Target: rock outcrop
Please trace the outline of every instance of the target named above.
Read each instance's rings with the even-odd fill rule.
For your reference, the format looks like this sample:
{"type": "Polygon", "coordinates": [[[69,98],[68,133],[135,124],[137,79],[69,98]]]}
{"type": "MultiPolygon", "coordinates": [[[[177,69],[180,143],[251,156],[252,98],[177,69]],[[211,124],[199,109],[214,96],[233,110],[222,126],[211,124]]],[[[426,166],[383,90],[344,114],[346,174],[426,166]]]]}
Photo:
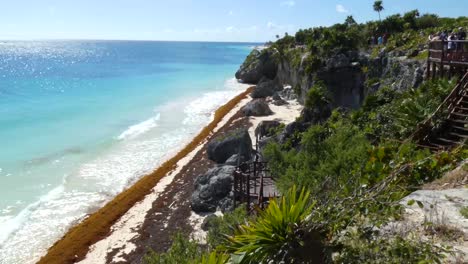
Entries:
{"type": "Polygon", "coordinates": [[[257,84],[264,77],[272,80],[275,79],[277,72],[277,52],[271,49],[264,49],[262,50],[254,49],[246,59],[239,69],[235,74],[236,78],[240,80],[245,83],[257,84]]]}
{"type": "Polygon", "coordinates": [[[239,129],[231,132],[227,135],[220,137],[215,138],[209,142],[207,146],[207,150],[208,158],[218,163],[225,163],[228,159],[234,155],[240,154],[244,160],[249,160],[251,156],[252,150],[252,142],[248,132],[246,129],[239,129]]]}
{"type": "Polygon", "coordinates": [[[260,122],[255,129],[255,136],[259,138],[272,136],[274,130],[281,126],[281,124],[279,121],[271,120],[266,120],[260,122]]]}
{"type": "Polygon", "coordinates": [[[232,196],[231,191],[234,178],[233,179],[234,166],[224,165],[220,165],[211,169],[206,173],[197,177],[195,181],[195,190],[192,195],[191,200],[191,207],[193,211],[198,213],[209,212],[215,212],[219,207],[222,211],[229,210],[232,205],[232,196]]]}
{"type": "Polygon", "coordinates": [[[245,105],[242,109],[243,114],[246,116],[267,116],[273,114],[273,113],[268,104],[264,99],[255,99],[245,105]]]}
{"type": "Polygon", "coordinates": [[[252,98],[265,98],[269,96],[273,96],[276,92],[281,91],[283,88],[281,84],[279,83],[277,79],[273,80],[271,80],[265,77],[263,77],[255,87],[252,92],[251,95],[252,98]]]}

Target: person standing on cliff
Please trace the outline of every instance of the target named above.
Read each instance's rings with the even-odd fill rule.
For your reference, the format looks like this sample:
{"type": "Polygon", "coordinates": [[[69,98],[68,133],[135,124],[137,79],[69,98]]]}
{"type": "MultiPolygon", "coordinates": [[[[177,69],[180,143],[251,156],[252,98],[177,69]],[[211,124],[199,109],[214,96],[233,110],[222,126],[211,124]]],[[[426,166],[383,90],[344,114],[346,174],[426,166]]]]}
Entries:
{"type": "Polygon", "coordinates": [[[380,36],[378,38],[378,45],[382,45],[383,43],[383,38],[384,37],[380,36]]]}
{"type": "MultiPolygon", "coordinates": [[[[458,35],[457,33],[458,40],[466,40],[466,33],[463,27],[459,27],[458,30],[458,35]]],[[[458,44],[458,49],[462,51],[464,50],[464,45],[466,44],[461,42],[459,43],[458,44]]]]}

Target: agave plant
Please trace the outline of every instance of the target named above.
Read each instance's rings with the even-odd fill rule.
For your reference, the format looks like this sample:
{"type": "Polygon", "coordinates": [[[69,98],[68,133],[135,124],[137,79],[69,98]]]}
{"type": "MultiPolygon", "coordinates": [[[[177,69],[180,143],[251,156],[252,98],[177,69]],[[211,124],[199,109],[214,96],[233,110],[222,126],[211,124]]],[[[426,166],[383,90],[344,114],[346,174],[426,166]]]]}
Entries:
{"type": "Polygon", "coordinates": [[[224,253],[220,253],[215,251],[203,256],[202,257],[200,264],[224,264],[228,262],[230,258],[230,256],[224,253]]]}
{"type": "MultiPolygon", "coordinates": [[[[232,261],[236,263],[266,263],[271,261],[275,261],[287,260],[288,263],[301,262],[305,247],[309,253],[315,250],[308,248],[311,244],[308,239],[316,241],[316,236],[311,236],[307,224],[307,218],[312,213],[315,203],[310,202],[310,192],[306,192],[303,188],[299,194],[294,186],[287,194],[277,201],[272,199],[267,209],[261,213],[257,218],[246,224],[239,226],[235,234],[228,238],[228,244],[224,249],[233,255],[232,261]]],[[[310,255],[306,257],[310,260],[310,255]]]]}

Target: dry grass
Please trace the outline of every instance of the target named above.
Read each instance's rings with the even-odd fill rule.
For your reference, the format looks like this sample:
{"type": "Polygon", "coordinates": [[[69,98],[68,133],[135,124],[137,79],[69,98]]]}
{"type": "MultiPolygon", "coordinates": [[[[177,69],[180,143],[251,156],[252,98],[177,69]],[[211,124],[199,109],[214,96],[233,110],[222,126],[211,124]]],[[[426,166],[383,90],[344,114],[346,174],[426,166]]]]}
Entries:
{"type": "Polygon", "coordinates": [[[440,240],[448,242],[453,242],[458,241],[464,238],[464,232],[460,229],[455,226],[450,225],[446,215],[438,210],[439,206],[436,204],[432,205],[428,216],[426,216],[423,224],[424,228],[425,235],[439,238],[440,240]]]}
{"type": "Polygon", "coordinates": [[[177,162],[192,151],[207,138],[227,114],[243,99],[251,92],[252,87],[231,100],[216,111],[213,121],[209,124],[186,146],[177,154],[172,158],[161,165],[160,167],[150,174],[145,176],[128,189],[121,193],[99,210],[91,215],[81,223],[71,229],[57,242],[49,249],[47,253],[38,263],[43,264],[61,264],[77,262],[85,257],[89,249],[89,247],[101,239],[107,236],[112,225],[136,203],[144,198],[158,182],[163,177],[176,168],[177,162]]]}
{"type": "Polygon", "coordinates": [[[423,186],[422,189],[429,190],[439,190],[457,188],[468,185],[468,160],[462,164],[462,165],[451,171],[447,173],[441,178],[434,181],[423,186]]]}

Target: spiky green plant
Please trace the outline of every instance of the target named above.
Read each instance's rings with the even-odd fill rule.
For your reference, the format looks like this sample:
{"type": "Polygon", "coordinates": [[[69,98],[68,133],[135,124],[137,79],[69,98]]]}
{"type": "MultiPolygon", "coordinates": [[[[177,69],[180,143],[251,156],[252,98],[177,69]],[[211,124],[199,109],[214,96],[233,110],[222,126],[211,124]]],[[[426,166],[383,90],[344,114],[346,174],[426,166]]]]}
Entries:
{"type": "Polygon", "coordinates": [[[228,262],[231,256],[224,253],[221,253],[214,251],[210,253],[203,256],[202,255],[201,264],[224,264],[228,262]]]}
{"type": "Polygon", "coordinates": [[[294,258],[292,252],[296,251],[302,247],[308,242],[303,239],[308,235],[304,234],[307,225],[306,220],[313,210],[315,203],[310,203],[310,192],[306,192],[303,188],[299,194],[295,187],[292,187],[287,194],[277,201],[271,200],[269,206],[255,219],[246,224],[239,227],[234,236],[228,237],[228,244],[225,248],[228,252],[233,254],[239,263],[257,263],[283,260],[288,257],[289,263],[294,263],[294,258]]]}

